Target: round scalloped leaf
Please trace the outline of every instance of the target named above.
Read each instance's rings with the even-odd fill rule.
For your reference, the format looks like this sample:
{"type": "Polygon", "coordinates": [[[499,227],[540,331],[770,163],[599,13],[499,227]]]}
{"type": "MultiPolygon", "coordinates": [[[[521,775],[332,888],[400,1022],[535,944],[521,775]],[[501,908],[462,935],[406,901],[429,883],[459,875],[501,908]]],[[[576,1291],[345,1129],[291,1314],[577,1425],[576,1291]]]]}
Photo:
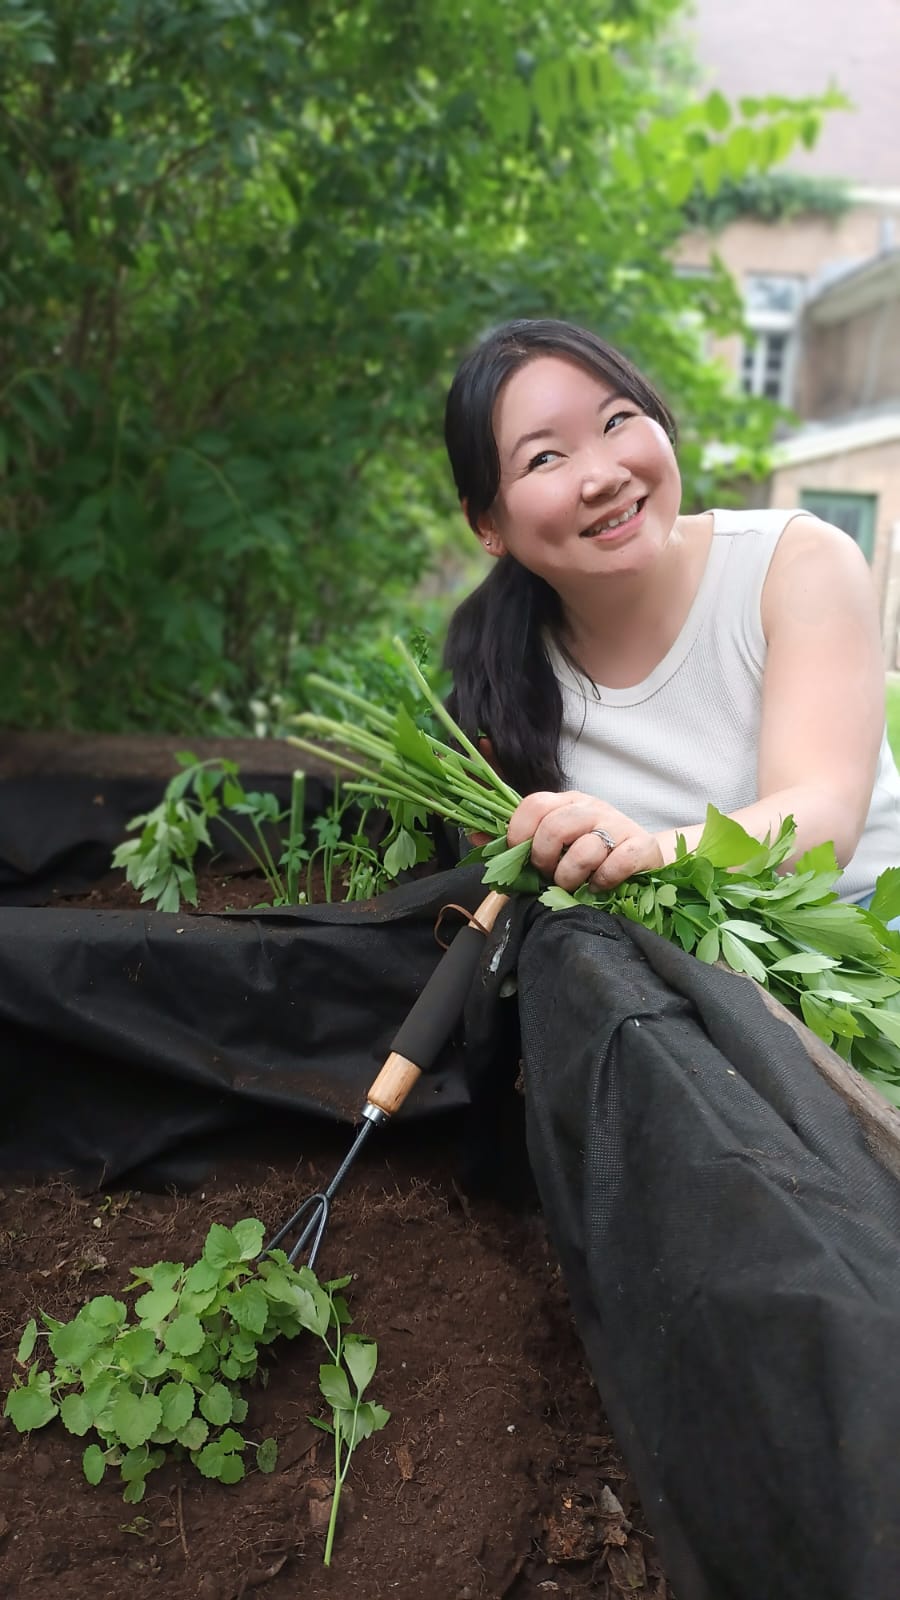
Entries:
{"type": "Polygon", "coordinates": [[[173,1320],[164,1330],[163,1341],[167,1349],[178,1355],[187,1356],[195,1355],[204,1345],[206,1336],[198,1318],[190,1314],[182,1314],[173,1320]]]}
{"type": "Polygon", "coordinates": [[[255,1259],[261,1252],[265,1231],[264,1224],[257,1219],[249,1218],[236,1222],[231,1231],[240,1249],[240,1260],[245,1261],[255,1259]]]}
{"type": "Polygon", "coordinates": [[[149,1290],[138,1298],[135,1304],[135,1312],[143,1323],[156,1326],[164,1321],[177,1306],[179,1298],[178,1291],[173,1287],[162,1287],[149,1290]]]}
{"type": "Polygon", "coordinates": [[[111,1409],[110,1420],[116,1435],[129,1449],[134,1449],[148,1440],[162,1422],[162,1406],[158,1396],[151,1394],[138,1396],[124,1386],[119,1392],[111,1409]]]}
{"type": "Polygon", "coordinates": [[[227,1307],[234,1319],[242,1329],[258,1335],[264,1331],[269,1310],[269,1303],[262,1287],[255,1283],[247,1283],[240,1289],[228,1296],[227,1307]]]}
{"type": "Polygon", "coordinates": [[[62,1400],[59,1410],[62,1423],[69,1432],[77,1437],[83,1437],[94,1424],[94,1411],[82,1393],[71,1393],[62,1400]]]}
{"type": "Polygon", "coordinates": [[[221,1426],[231,1421],[233,1408],[232,1394],[224,1384],[214,1383],[206,1393],[201,1396],[199,1403],[199,1411],[212,1425],[221,1426]]]}
{"type": "Polygon", "coordinates": [[[245,1475],[245,1465],[241,1456],[233,1453],[226,1453],[222,1458],[221,1466],[218,1476],[220,1481],[226,1484],[233,1484],[243,1479],[245,1475]]]}
{"type": "Polygon", "coordinates": [[[209,1434],[209,1425],[201,1418],[194,1415],[177,1434],[178,1441],[192,1453],[198,1451],[204,1446],[209,1434]]]}
{"type": "Polygon", "coordinates": [[[213,1222],[204,1245],[202,1255],[207,1262],[218,1269],[237,1264],[241,1259],[241,1248],[232,1230],[213,1222]]]}
{"type": "Polygon", "coordinates": [[[32,1385],[24,1386],[14,1389],[8,1394],[4,1413],[12,1422],[14,1427],[21,1433],[30,1432],[43,1426],[57,1415],[57,1407],[49,1393],[49,1375],[44,1374],[48,1379],[48,1387],[40,1389],[32,1385]]]}
{"type": "Polygon", "coordinates": [[[111,1328],[121,1325],[125,1320],[127,1313],[127,1306],[109,1294],[93,1298],[84,1308],[81,1315],[99,1328],[111,1328]]]}
{"type": "Polygon", "coordinates": [[[260,1444],[256,1452],[256,1463],[259,1470],[265,1474],[273,1472],[277,1462],[278,1450],[277,1441],[272,1437],[267,1437],[260,1444]]]}
{"type": "Polygon", "coordinates": [[[187,1382],[171,1382],[164,1385],[159,1392],[159,1398],[162,1405],[162,1426],[178,1435],[193,1415],[196,1402],[196,1390],[187,1382]]]}

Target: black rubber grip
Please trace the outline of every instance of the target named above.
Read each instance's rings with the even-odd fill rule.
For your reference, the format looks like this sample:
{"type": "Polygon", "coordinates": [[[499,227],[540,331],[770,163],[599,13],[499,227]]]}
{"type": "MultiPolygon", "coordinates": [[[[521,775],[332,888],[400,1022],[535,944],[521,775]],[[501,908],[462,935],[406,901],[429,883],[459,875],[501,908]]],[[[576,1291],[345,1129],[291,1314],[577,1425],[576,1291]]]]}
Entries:
{"type": "Polygon", "coordinates": [[[401,1026],[391,1045],[391,1050],[411,1061],[425,1073],[432,1067],[461,1013],[485,943],[485,937],[477,928],[467,925],[458,932],[401,1026]]]}

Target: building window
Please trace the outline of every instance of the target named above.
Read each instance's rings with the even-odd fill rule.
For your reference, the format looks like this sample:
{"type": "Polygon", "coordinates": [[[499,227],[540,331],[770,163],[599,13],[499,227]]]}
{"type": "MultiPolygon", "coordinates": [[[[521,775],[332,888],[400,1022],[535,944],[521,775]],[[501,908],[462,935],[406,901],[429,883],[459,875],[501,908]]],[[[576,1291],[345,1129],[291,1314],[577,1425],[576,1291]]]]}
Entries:
{"type": "Polygon", "coordinates": [[[801,491],[800,502],[804,508],[846,532],[857,543],[868,560],[872,560],[874,549],[877,506],[877,496],[830,490],[805,489],[801,491]]]}
{"type": "Polygon", "coordinates": [[[741,365],[741,384],[745,393],[763,396],[785,406],[791,402],[795,345],[795,331],[804,294],[805,280],[799,276],[767,274],[748,274],[744,280],[745,317],[748,333],[744,343],[741,365]]]}
{"type": "Polygon", "coordinates": [[[741,376],[742,387],[745,393],[768,398],[781,404],[789,404],[789,359],[792,353],[792,343],[789,333],[760,333],[744,342],[742,357],[741,376]]]}

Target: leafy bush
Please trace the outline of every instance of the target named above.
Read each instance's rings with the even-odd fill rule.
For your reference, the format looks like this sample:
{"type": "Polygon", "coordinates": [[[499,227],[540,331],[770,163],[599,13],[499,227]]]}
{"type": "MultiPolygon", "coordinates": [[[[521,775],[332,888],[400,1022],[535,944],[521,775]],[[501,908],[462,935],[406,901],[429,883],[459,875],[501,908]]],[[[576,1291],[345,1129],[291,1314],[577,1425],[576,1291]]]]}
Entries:
{"type": "Polygon", "coordinates": [[[689,503],[711,491],[702,449],[710,437],[740,447],[732,471],[759,464],[768,442],[768,412],[728,390],[725,374],[704,364],[690,310],[720,329],[739,325],[740,302],[722,273],[687,283],[670,264],[684,200],[699,177],[708,192],[781,159],[798,137],[815,137],[820,106],[773,100],[740,125],[718,95],[673,110],[652,69],[654,44],[678,0],[644,0],[611,19],[608,0],[522,0],[514,7],[439,0],[361,0],[351,8],[252,0],[9,0],[0,10],[0,230],[5,238],[0,293],[0,661],[6,725],[225,731],[246,727],[250,700],[297,688],[347,630],[369,637],[387,617],[407,629],[412,594],[432,557],[446,558],[455,509],[439,446],[442,398],[456,358],[478,330],[509,315],[566,314],[598,326],[652,372],[684,418],[682,460],[689,503]]]}

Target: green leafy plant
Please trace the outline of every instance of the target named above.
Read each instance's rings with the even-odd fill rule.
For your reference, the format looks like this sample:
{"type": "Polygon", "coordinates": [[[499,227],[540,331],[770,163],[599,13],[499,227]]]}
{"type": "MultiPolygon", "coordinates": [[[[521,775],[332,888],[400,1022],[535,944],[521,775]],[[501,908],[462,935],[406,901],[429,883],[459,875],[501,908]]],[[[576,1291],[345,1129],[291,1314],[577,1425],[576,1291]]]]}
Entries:
{"type": "MultiPolygon", "coordinates": [[[[76,1437],[96,1436],[85,1447],[81,1463],[89,1484],[99,1484],[108,1467],[118,1467],[128,1504],[142,1500],[148,1475],[171,1456],[189,1459],[202,1475],[231,1485],[245,1477],[248,1442],[239,1431],[249,1409],[240,1385],[257,1374],[261,1346],[308,1331],[324,1343],[330,1360],[320,1368],[320,1390],[332,1409],[331,1421],[317,1424],[334,1433],[336,1456],[335,1490],[324,1559],[330,1561],[341,1488],[354,1447],[386,1424],[390,1413],[362,1396],[377,1367],[377,1344],[346,1331],[350,1318],[342,1291],[351,1280],[346,1277],[321,1284],[309,1267],[295,1267],[280,1249],[263,1253],[264,1224],[251,1217],[229,1228],[213,1223],[196,1263],[164,1262],[134,1269],[124,1294],[138,1293],[130,1312],[125,1301],[108,1294],[90,1299],[69,1323],[44,1314],[27,1322],[15,1359],[20,1370],[3,1411],[19,1432],[30,1433],[57,1418],[76,1437]]],[[[278,1457],[275,1439],[265,1438],[254,1448],[257,1469],[271,1473],[278,1457]]]]}
{"type": "MultiPolygon", "coordinates": [[[[350,1333],[344,1334],[341,1320],[339,1316],[333,1320],[333,1345],[329,1343],[328,1332],[322,1335],[332,1357],[331,1362],[319,1367],[320,1390],[331,1408],[331,1421],[313,1416],[309,1420],[334,1438],[335,1485],[323,1559],[326,1565],[330,1564],[341,1493],[353,1451],[359,1443],[384,1427],[391,1414],[382,1406],[362,1398],[377,1366],[377,1347],[374,1342],[350,1333]]],[[[342,1286],[340,1281],[331,1287],[342,1286]]]]}
{"type": "MultiPolygon", "coordinates": [[[[399,818],[410,805],[419,816],[434,811],[470,833],[492,836],[467,859],[485,862],[484,882],[510,892],[535,893],[553,910],[586,903],[642,923],[707,962],[721,961],[765,986],[843,1057],[868,1076],[891,1101],[900,1106],[900,936],[884,924],[900,912],[900,867],[882,873],[870,910],[840,901],[835,888],[841,872],[831,843],[806,852],[789,872],[782,867],[793,851],[796,834],[793,819],[786,818],[776,838],[760,841],[710,805],[703,835],[693,852],[680,839],[675,863],[636,876],[609,893],[583,886],[576,894],[543,883],[530,862],[531,840],[509,848],[505,831],[520,796],[501,780],[454,722],[400,639],[394,641],[414,689],[450,738],[438,739],[402,705],[393,713],[319,677],[315,687],[352,711],[352,722],[306,713],[296,719],[300,725],[354,753],[328,756],[354,775],[347,789],[378,800],[399,818]]],[[[293,743],[321,757],[320,746],[298,736],[293,743]]]]}
{"type": "MultiPolygon", "coordinates": [[[[200,847],[212,848],[209,826],[213,818],[232,836],[265,879],[273,906],[296,905],[310,900],[314,865],[321,865],[327,901],[334,899],[339,883],[345,900],[362,899],[379,891],[410,862],[407,850],[391,847],[401,827],[394,823],[383,856],[370,839],[366,828],[372,808],[338,792],[326,812],[312,821],[310,838],[304,819],[305,781],[303,772],[293,773],[290,807],[282,809],[273,793],[244,790],[236,763],[223,757],[200,761],[188,751],[175,756],[182,769],[167,785],[158,807],[129,821],[128,831],[139,830],[137,838],[125,841],[114,850],[112,865],[125,871],[128,883],[141,892],[142,904],[152,900],[158,910],[176,913],[182,901],[197,905],[195,858],[200,847]]],[[[417,859],[426,859],[432,845],[420,843],[417,859]]]]}

